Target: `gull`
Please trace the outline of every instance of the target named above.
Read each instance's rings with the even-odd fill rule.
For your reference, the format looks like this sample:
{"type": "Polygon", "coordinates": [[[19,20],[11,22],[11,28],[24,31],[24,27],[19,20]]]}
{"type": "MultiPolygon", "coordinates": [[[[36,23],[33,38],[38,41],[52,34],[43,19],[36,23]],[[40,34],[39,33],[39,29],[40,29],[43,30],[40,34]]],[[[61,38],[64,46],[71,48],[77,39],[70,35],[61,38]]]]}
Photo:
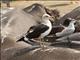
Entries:
{"type": "MultiPolygon", "coordinates": [[[[66,28],[65,26],[64,28],[61,32],[57,32],[56,35],[57,37],[61,37],[69,35],[73,33],[74,33],[75,29],[75,25],[73,24],[77,21],[74,19],[70,18],[66,19],[68,20],[69,24],[66,28]]],[[[71,43],[71,41],[67,38],[69,43],[71,43]]]]}
{"type": "MultiPolygon", "coordinates": [[[[33,31],[28,31],[28,33],[24,36],[18,40],[16,41],[25,41],[23,42],[27,41],[29,44],[29,40],[30,42],[32,38],[33,39],[37,38],[41,40],[42,42],[43,40],[43,38],[48,35],[51,31],[52,29],[52,25],[50,21],[51,17],[51,16],[47,14],[43,14],[42,19],[42,20],[41,24],[40,24],[36,26],[32,26],[35,28],[31,30],[33,31]]],[[[32,28],[32,27],[31,26],[31,28],[32,28]]],[[[41,44],[42,46],[42,43],[41,44]]]]}

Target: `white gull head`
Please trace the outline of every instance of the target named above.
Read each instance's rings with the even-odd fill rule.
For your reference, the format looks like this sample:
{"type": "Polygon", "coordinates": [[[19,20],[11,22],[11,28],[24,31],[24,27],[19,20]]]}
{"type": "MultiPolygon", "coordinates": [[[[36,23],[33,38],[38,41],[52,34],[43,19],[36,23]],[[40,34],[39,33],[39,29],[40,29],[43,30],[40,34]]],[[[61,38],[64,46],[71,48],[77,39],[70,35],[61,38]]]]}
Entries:
{"type": "Polygon", "coordinates": [[[51,16],[47,14],[43,14],[42,19],[43,20],[48,20],[52,17],[51,16]]]}
{"type": "Polygon", "coordinates": [[[43,24],[49,27],[49,29],[43,33],[41,34],[41,38],[42,38],[50,33],[51,29],[52,29],[52,25],[50,21],[51,16],[47,14],[44,14],[42,17],[42,24],[43,24]]]}
{"type": "Polygon", "coordinates": [[[71,21],[70,23],[75,23],[77,21],[75,19],[69,18],[67,19],[71,21]]]}

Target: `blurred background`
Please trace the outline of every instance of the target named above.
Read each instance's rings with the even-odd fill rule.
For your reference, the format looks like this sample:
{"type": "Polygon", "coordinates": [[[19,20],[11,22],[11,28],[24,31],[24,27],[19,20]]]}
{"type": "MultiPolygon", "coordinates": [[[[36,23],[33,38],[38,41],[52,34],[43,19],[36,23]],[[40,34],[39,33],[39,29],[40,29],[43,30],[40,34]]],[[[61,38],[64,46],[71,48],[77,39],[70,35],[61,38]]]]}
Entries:
{"type": "MultiPolygon", "coordinates": [[[[61,17],[70,12],[77,7],[80,6],[80,0],[58,0],[60,1],[53,0],[49,1],[51,0],[38,0],[40,1],[36,0],[3,0],[1,1],[0,2],[1,5],[0,8],[1,13],[0,11],[1,17],[0,15],[1,21],[0,19],[1,23],[1,27],[0,29],[3,36],[7,38],[4,39],[4,43],[2,44],[1,45],[1,50],[3,51],[2,54],[3,54],[2,56],[2,60],[9,60],[6,58],[9,58],[11,54],[11,57],[15,51],[16,52],[17,49],[21,49],[22,48],[32,46],[23,42],[16,43],[17,39],[23,35],[25,33],[26,33],[30,26],[34,25],[35,23],[36,25],[36,20],[40,20],[39,19],[38,17],[33,18],[35,17],[23,11],[23,9],[28,7],[29,6],[30,6],[35,3],[38,3],[46,7],[51,10],[57,9],[60,13],[60,17],[61,17]]],[[[69,59],[67,60],[80,60],[80,52],[79,50],[78,55],[79,56],[75,55],[77,54],[76,51],[77,51],[77,48],[75,48],[76,50],[69,50],[64,48],[61,49],[61,51],[58,47],[57,50],[54,51],[53,55],[50,55],[54,58],[53,56],[59,56],[57,57],[62,56],[60,57],[62,59],[60,60],[64,60],[65,58],[65,57],[69,59]],[[55,54],[58,52],[60,52],[60,54],[55,54]],[[62,54],[64,55],[61,56],[61,54],[62,54]],[[65,54],[66,56],[64,56],[65,54]],[[77,56],[77,57],[76,57],[74,56],[77,56]]],[[[26,57],[27,55],[22,55],[24,56],[17,58],[19,59],[12,59],[15,60],[23,60],[28,59],[28,57],[30,56],[30,57],[33,55],[30,55],[27,57],[26,57]]],[[[50,60],[46,58],[48,57],[44,57],[44,60],[47,60],[45,59],[50,60]]],[[[37,53],[36,55],[35,53],[35,56],[33,58],[36,58],[37,53]]],[[[56,58],[55,60],[59,60],[60,59],[56,58]]],[[[38,60],[36,59],[32,59],[33,60],[38,60]]],[[[52,48],[55,49],[55,47],[52,48]]],[[[30,59],[32,58],[29,58],[30,60],[32,60],[30,59]]],[[[36,14],[35,12],[34,14],[36,14]]],[[[80,48],[78,49],[80,50],[80,48]]]]}

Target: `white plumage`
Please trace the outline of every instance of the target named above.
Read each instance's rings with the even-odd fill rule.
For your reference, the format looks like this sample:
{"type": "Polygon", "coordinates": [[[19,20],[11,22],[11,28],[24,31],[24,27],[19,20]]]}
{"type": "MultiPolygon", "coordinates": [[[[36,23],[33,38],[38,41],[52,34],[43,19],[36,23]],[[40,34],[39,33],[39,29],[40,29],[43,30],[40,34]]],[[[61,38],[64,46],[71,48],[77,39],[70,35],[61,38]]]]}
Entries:
{"type": "Polygon", "coordinates": [[[49,29],[43,33],[41,34],[41,38],[43,38],[46,36],[51,32],[52,26],[51,22],[49,21],[50,16],[48,14],[44,14],[42,18],[43,19],[43,23],[41,23],[49,27],[49,29]],[[47,18],[45,16],[47,16],[47,18]],[[45,17],[45,18],[44,17],[45,17]]]}

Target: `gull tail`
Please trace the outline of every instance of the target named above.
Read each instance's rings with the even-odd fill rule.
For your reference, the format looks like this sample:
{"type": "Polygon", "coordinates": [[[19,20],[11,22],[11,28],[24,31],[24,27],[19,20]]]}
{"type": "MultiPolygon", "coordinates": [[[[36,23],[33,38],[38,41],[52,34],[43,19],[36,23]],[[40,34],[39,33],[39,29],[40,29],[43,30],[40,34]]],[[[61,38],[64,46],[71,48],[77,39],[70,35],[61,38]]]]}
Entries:
{"type": "Polygon", "coordinates": [[[22,38],[16,41],[17,42],[18,42],[22,41],[31,45],[40,45],[38,43],[25,37],[22,37],[22,38]]]}

